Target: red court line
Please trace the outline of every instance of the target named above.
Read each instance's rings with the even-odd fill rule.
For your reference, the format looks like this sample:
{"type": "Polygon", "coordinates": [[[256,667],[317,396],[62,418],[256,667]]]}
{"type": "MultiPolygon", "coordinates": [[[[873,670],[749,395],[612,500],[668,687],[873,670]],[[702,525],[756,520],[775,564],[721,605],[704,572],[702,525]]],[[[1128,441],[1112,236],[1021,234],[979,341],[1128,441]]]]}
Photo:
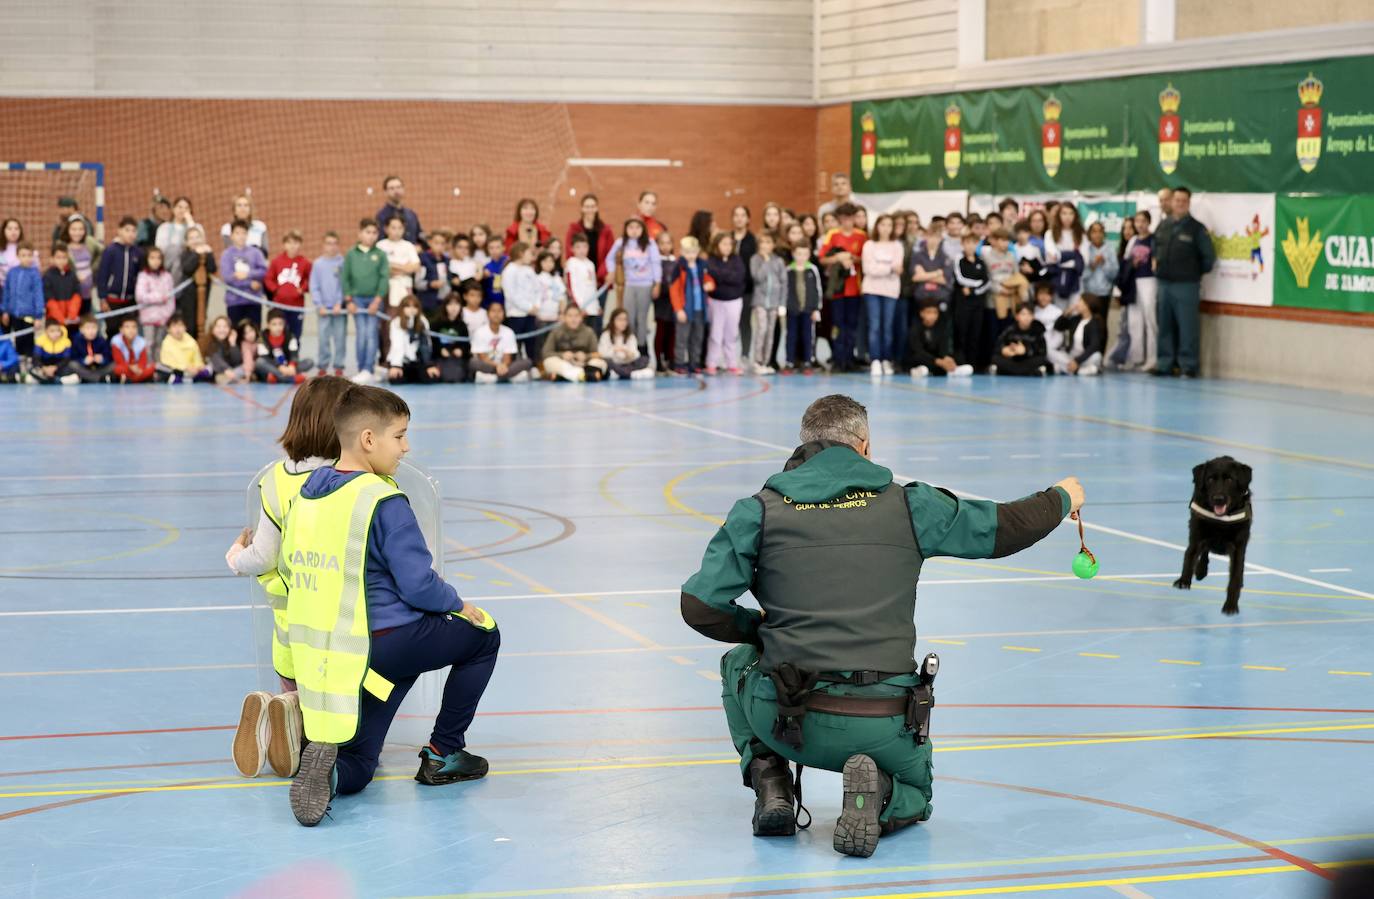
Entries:
{"type": "Polygon", "coordinates": [[[1255,839],[1199,821],[1140,806],[1076,794],[1040,788],[953,776],[941,776],[940,780],[1009,790],[1054,798],[1067,799],[1135,813],[1156,818],[1199,830],[1232,841],[1240,843],[1328,880],[1334,880],[1337,874],[1326,870],[1309,860],[1255,839]]]}
{"type": "Polygon", "coordinates": [[[1374,709],[1348,709],[1326,708],[1195,705],[1133,704],[1081,703],[970,703],[959,704],[948,703],[938,705],[942,708],[1037,709],[1130,709],[1157,710],[1202,710],[1325,713],[1374,714],[1374,709]]]}

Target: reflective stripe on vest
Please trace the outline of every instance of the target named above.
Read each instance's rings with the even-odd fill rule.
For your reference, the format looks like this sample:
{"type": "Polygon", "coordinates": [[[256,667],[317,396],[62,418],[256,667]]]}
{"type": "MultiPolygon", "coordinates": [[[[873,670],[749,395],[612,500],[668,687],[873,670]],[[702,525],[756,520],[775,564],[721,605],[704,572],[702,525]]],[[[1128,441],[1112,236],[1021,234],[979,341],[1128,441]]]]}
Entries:
{"type": "MultiPolygon", "coordinates": [[[[266,595],[273,614],[273,631],[272,650],[273,668],[283,677],[294,680],[294,668],[289,647],[288,627],[285,609],[287,590],[279,572],[275,568],[257,577],[266,595]]],[[[273,466],[259,484],[262,510],[281,532],[286,514],[304,486],[310,472],[294,474],[287,470],[285,460],[273,466]]]]}
{"type": "Polygon", "coordinates": [[[306,736],[315,742],[346,743],[356,735],[360,709],[360,692],[363,688],[385,700],[392,685],[369,668],[370,638],[366,601],[367,541],[378,503],[401,492],[391,480],[363,473],[324,497],[299,497],[292,505],[286,523],[278,566],[288,590],[287,611],[288,632],[306,736]]]}

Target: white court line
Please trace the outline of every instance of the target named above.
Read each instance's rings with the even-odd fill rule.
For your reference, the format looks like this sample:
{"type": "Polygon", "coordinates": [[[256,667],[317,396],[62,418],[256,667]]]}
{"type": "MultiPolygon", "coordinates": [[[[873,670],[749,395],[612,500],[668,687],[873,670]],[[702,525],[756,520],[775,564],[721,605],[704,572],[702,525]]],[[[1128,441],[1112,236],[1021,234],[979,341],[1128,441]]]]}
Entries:
{"type": "Polygon", "coordinates": [[[155,479],[159,480],[181,478],[232,477],[252,477],[257,471],[226,471],[189,472],[138,473],[98,474],[45,475],[25,476],[0,476],[0,482],[69,481],[151,480],[155,479]]]}
{"type": "Polygon", "coordinates": [[[143,667],[84,669],[8,672],[0,672],[0,677],[39,677],[104,674],[181,672],[223,670],[249,669],[259,667],[253,663],[239,663],[235,664],[223,664],[143,667]]]}
{"type": "MultiPolygon", "coordinates": [[[[590,403],[692,430],[790,454],[795,448],[781,445],[686,422],[664,416],[592,399],[590,403]]],[[[1374,600],[1374,594],[1316,579],[1309,578],[1256,563],[1247,560],[1247,568],[1256,573],[1266,573],[1297,582],[1367,599],[1374,600]]],[[[1085,529],[1121,537],[1181,552],[1187,550],[1184,546],[1155,538],[1094,523],[1082,522],[1085,529]]],[[[989,500],[990,498],[954,489],[957,495],[976,500],[989,500]]],[[[893,471],[894,480],[913,481],[917,479],[909,475],[893,471]]],[[[1076,523],[1065,517],[1060,526],[1074,527],[1076,523]]]]}
{"type": "Polygon", "coordinates": [[[1110,889],[1128,899],[1152,899],[1151,895],[1146,893],[1134,886],[1127,884],[1110,885],[1110,889]]]}
{"type": "Polygon", "coordinates": [[[1353,569],[1346,567],[1339,567],[1335,568],[1317,568],[1309,569],[1309,573],[1345,573],[1352,572],[1353,569]]]}

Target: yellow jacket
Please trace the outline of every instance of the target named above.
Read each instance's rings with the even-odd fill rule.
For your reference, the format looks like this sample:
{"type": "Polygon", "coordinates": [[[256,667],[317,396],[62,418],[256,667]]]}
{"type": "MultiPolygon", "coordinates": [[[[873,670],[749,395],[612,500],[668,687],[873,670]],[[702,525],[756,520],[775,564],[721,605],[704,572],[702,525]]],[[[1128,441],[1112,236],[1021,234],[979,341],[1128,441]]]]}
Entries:
{"type": "Polygon", "coordinates": [[[159,362],[164,366],[175,371],[188,372],[198,372],[206,367],[201,351],[195,339],[185,333],[179,340],[169,335],[163,341],[160,351],[159,362]]]}

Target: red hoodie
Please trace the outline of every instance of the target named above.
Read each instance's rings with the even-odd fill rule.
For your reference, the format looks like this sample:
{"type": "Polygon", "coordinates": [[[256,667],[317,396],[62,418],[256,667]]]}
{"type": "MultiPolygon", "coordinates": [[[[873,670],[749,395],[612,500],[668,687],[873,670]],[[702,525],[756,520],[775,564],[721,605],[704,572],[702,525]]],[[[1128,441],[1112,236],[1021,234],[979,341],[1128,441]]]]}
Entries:
{"type": "Polygon", "coordinates": [[[305,294],[308,289],[312,263],[303,256],[290,257],[283,252],[271,261],[265,277],[265,285],[273,301],[287,306],[304,307],[305,294]]]}

